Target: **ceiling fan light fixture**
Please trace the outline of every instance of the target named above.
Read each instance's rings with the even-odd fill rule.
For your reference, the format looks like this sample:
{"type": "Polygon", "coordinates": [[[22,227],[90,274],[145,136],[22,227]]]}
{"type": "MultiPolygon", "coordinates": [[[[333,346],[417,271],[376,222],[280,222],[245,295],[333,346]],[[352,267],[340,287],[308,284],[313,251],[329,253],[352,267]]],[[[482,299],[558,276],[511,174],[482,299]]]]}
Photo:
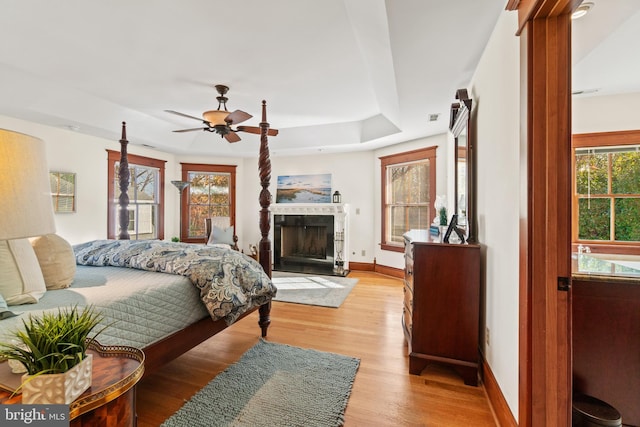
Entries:
{"type": "Polygon", "coordinates": [[[221,125],[225,126],[227,125],[225,120],[229,113],[228,111],[224,110],[211,110],[203,113],[203,119],[208,122],[213,126],[221,125]]]}

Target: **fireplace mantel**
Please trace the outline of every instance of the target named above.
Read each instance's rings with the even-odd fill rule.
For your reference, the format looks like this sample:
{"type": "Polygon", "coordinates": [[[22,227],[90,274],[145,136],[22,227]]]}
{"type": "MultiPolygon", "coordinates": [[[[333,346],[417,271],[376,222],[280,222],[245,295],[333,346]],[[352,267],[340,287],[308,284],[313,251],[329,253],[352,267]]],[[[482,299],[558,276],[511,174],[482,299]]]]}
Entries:
{"type": "Polygon", "coordinates": [[[334,236],[339,234],[343,240],[339,243],[336,241],[334,245],[334,254],[341,253],[344,271],[348,271],[349,267],[348,222],[349,205],[342,203],[277,203],[270,206],[272,217],[271,229],[274,230],[273,215],[329,215],[334,217],[334,236]],[[336,246],[340,244],[340,249],[336,246]]]}
{"type": "Polygon", "coordinates": [[[273,214],[286,215],[339,215],[346,216],[348,213],[348,204],[328,203],[309,203],[305,204],[297,203],[278,203],[271,205],[270,209],[273,214]]]}

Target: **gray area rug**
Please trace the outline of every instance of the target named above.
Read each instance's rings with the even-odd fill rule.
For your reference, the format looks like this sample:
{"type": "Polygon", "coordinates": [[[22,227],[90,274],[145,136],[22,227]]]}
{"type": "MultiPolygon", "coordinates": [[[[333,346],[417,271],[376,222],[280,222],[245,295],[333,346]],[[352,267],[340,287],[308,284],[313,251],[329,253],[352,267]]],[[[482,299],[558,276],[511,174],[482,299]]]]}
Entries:
{"type": "Polygon", "coordinates": [[[358,279],[354,279],[336,276],[326,276],[306,274],[273,271],[272,274],[272,281],[278,289],[276,296],[273,300],[277,301],[338,308],[344,301],[358,281],[358,279]]]}
{"type": "Polygon", "coordinates": [[[246,352],[238,362],[229,367],[198,392],[180,409],[163,423],[161,427],[182,427],[245,426],[249,427],[340,426],[345,422],[343,416],[360,361],[356,358],[268,342],[261,339],[257,344],[246,352]]]}

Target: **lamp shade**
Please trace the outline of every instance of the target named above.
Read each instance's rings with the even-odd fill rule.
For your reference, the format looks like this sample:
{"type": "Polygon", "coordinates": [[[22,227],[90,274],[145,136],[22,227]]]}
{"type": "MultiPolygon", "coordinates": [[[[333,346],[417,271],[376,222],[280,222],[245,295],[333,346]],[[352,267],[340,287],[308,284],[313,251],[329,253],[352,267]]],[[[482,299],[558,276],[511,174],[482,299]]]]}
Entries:
{"type": "Polygon", "coordinates": [[[37,138],[21,133],[0,129],[0,239],[5,240],[23,238],[55,233],[55,224],[44,142],[37,138]]]}
{"type": "Polygon", "coordinates": [[[227,124],[225,120],[230,113],[225,110],[221,110],[212,110],[204,112],[203,115],[204,120],[208,122],[213,126],[220,125],[225,125],[227,124]]]}

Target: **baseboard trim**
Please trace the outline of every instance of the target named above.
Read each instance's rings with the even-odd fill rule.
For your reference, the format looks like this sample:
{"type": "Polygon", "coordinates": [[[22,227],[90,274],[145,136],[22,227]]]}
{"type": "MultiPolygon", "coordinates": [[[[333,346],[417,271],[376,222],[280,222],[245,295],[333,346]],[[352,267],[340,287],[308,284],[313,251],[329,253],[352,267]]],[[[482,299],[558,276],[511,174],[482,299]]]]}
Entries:
{"type": "Polygon", "coordinates": [[[487,397],[499,426],[504,427],[517,427],[518,425],[499,386],[495,377],[486,361],[482,357],[482,377],[485,390],[487,397]]]}
{"type": "Polygon", "coordinates": [[[349,262],[349,269],[352,271],[374,271],[374,265],[370,263],[353,262],[349,262]]]}
{"type": "Polygon", "coordinates": [[[379,265],[376,263],[371,263],[349,262],[349,267],[350,271],[370,271],[389,276],[399,278],[404,278],[404,270],[392,267],[385,266],[379,265]]]}

